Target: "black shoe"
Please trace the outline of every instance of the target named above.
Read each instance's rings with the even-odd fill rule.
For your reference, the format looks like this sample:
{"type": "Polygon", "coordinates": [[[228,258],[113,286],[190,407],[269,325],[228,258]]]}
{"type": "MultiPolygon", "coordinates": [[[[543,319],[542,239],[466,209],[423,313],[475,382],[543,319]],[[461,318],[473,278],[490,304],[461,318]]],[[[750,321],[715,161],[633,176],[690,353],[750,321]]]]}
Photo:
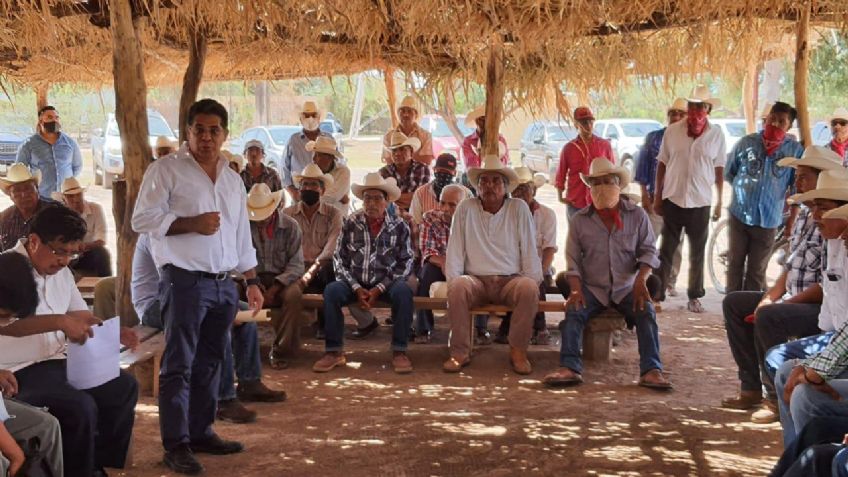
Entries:
{"type": "Polygon", "coordinates": [[[491,335],[488,330],[481,328],[477,328],[474,341],[477,346],[489,345],[492,343],[492,339],[491,335]]]}
{"type": "Polygon", "coordinates": [[[233,399],[218,401],[218,407],[216,413],[216,419],[222,421],[238,424],[242,424],[255,422],[257,416],[256,412],[247,408],[240,402],[238,398],[233,399]]]}
{"type": "Polygon", "coordinates": [[[212,436],[204,441],[198,442],[192,442],[190,445],[191,451],[195,453],[204,453],[216,455],[223,455],[239,453],[245,449],[240,442],[234,441],[227,441],[220,438],[217,434],[213,434],[212,436]]]}
{"type": "Polygon", "coordinates": [[[509,342],[508,338],[508,334],[498,331],[494,339],[494,343],[503,344],[508,344],[509,342]]]}
{"type": "Polygon", "coordinates": [[[167,467],[176,472],[181,474],[194,475],[200,474],[204,471],[204,467],[200,464],[194,456],[191,450],[187,444],[182,444],[170,451],[166,451],[164,455],[163,462],[167,467]]]}
{"type": "Polygon", "coordinates": [[[370,324],[363,328],[358,328],[352,332],[352,339],[362,339],[366,337],[373,332],[373,330],[379,327],[379,321],[375,318],[370,324]]]}
{"type": "Polygon", "coordinates": [[[108,477],[108,474],[103,467],[100,468],[95,470],[93,474],[93,477],[108,477]]]}

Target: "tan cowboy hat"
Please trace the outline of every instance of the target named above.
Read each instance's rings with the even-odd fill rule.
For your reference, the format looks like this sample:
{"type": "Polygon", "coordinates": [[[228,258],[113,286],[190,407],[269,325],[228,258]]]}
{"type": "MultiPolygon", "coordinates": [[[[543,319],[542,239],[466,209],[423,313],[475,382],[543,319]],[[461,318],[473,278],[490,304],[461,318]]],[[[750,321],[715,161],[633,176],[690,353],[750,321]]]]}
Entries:
{"type": "Polygon", "coordinates": [[[163,148],[171,148],[176,149],[176,144],[172,141],[166,136],[158,136],[156,140],[154,148],[156,149],[163,148]]]}
{"type": "Polygon", "coordinates": [[[247,205],[249,221],[262,221],[268,218],[278,208],[283,196],[283,190],[272,192],[267,184],[263,183],[253,184],[247,198],[247,205]]]}
{"type": "Polygon", "coordinates": [[[245,160],[243,156],[238,154],[234,154],[227,150],[221,150],[221,154],[228,162],[237,164],[240,170],[244,169],[245,164],[245,160]]]}
{"type": "Polygon", "coordinates": [[[848,121],[848,109],[843,107],[839,107],[832,113],[829,119],[828,123],[829,123],[836,119],[840,119],[848,121]]]}
{"type": "Polygon", "coordinates": [[[848,172],[844,169],[840,170],[831,170],[822,172],[818,177],[816,189],[807,192],[802,194],[796,194],[789,197],[787,201],[791,204],[808,202],[817,199],[822,199],[848,202],[848,172]]]}
{"type": "Polygon", "coordinates": [[[522,166],[514,169],[518,179],[518,185],[529,183],[533,184],[537,189],[546,184],[548,180],[545,174],[539,173],[534,174],[532,170],[527,167],[522,166]]]}
{"type": "Polygon", "coordinates": [[[362,184],[352,184],[351,189],[352,193],[359,199],[364,200],[362,196],[364,191],[372,189],[380,190],[386,193],[388,202],[394,202],[400,197],[401,193],[400,188],[396,185],[396,181],[393,177],[383,178],[379,173],[373,172],[365,175],[362,184]]]}
{"type": "Polygon", "coordinates": [[[293,182],[296,187],[300,188],[300,182],[304,179],[316,179],[322,181],[325,188],[330,186],[335,182],[332,176],[323,172],[318,165],[314,163],[309,163],[303,170],[300,175],[293,175],[293,182]]]}
{"type": "Polygon", "coordinates": [[[24,163],[14,163],[8,170],[5,178],[0,177],[0,188],[3,192],[8,194],[8,190],[12,185],[22,183],[29,181],[35,181],[36,185],[40,184],[41,176],[41,172],[37,170],[33,175],[24,163]]]}
{"type": "Polygon", "coordinates": [[[407,146],[411,147],[414,153],[420,149],[421,145],[420,139],[413,137],[409,137],[399,131],[395,130],[390,136],[389,141],[389,145],[385,148],[392,150],[407,146]]]}
{"type": "Polygon", "coordinates": [[[467,176],[470,183],[477,189],[480,174],[487,172],[496,172],[506,177],[509,183],[506,192],[511,193],[519,184],[519,179],[515,170],[506,166],[501,162],[499,157],[494,155],[486,155],[483,159],[481,167],[470,168],[467,172],[467,176]]]}
{"type": "Polygon", "coordinates": [[[315,152],[329,154],[342,159],[342,154],[338,151],[336,142],[334,138],[329,136],[318,136],[316,140],[307,142],[305,146],[305,149],[310,152],[315,152]]]}
{"type": "Polygon", "coordinates": [[[823,216],[824,219],[839,219],[848,220],[848,205],[844,205],[837,208],[826,212],[823,216]]]}
{"type": "Polygon", "coordinates": [[[485,116],[485,106],[480,106],[475,108],[467,114],[465,120],[465,124],[469,127],[476,127],[476,119],[480,117],[485,116]]]}
{"type": "Polygon", "coordinates": [[[759,117],[761,118],[759,119],[766,119],[769,115],[774,104],[774,103],[770,102],[766,102],[763,107],[759,117]]]}
{"type": "Polygon", "coordinates": [[[720,99],[712,97],[709,88],[702,84],[695,86],[691,94],[685,99],[689,103],[707,103],[711,105],[714,110],[721,105],[720,99]]]}
{"type": "Polygon", "coordinates": [[[682,111],[686,111],[688,107],[686,99],[678,97],[674,100],[672,104],[667,110],[667,111],[676,110],[682,111]]]}
{"type": "Polygon", "coordinates": [[[418,114],[419,110],[417,102],[413,96],[408,96],[404,97],[400,103],[397,108],[399,110],[405,107],[415,110],[418,114]]]}
{"type": "Polygon", "coordinates": [[[59,191],[55,191],[51,193],[51,197],[55,200],[59,201],[63,201],[65,195],[73,195],[83,193],[88,187],[82,187],[79,182],[75,177],[70,177],[65,179],[62,183],[59,191]]]}
{"type": "Polygon", "coordinates": [[[605,157],[600,157],[592,159],[589,170],[589,174],[580,173],[580,178],[586,185],[592,187],[588,180],[594,178],[609,175],[616,175],[620,178],[620,182],[619,186],[621,190],[625,190],[630,183],[630,175],[626,168],[620,166],[616,166],[605,157]]]}
{"type": "Polygon", "coordinates": [[[826,147],[816,146],[810,146],[805,149],[801,158],[791,157],[782,158],[777,162],[778,166],[796,168],[799,166],[804,166],[820,170],[829,170],[842,169],[842,158],[836,153],[826,147]]]}
{"type": "Polygon", "coordinates": [[[300,114],[309,113],[315,113],[319,115],[320,118],[320,112],[317,107],[316,103],[313,101],[305,101],[301,110],[300,114]]]}

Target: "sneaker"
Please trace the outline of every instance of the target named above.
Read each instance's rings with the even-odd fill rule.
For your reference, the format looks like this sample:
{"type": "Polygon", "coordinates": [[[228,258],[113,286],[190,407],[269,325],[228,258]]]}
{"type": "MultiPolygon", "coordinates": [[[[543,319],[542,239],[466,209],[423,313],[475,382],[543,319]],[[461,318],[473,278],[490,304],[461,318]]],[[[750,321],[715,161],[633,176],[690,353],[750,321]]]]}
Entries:
{"type": "Polygon", "coordinates": [[[287,396],[285,391],[277,391],[270,389],[260,380],[253,381],[239,382],[237,390],[238,399],[243,402],[282,402],[286,400],[287,396]]]}
{"type": "Polygon", "coordinates": [[[321,373],[328,372],[338,366],[346,366],[346,358],[344,354],[340,352],[326,352],[322,358],[313,365],[313,371],[321,373]]]}
{"type": "Polygon", "coordinates": [[[216,413],[216,419],[222,421],[240,424],[250,423],[255,422],[257,416],[256,412],[247,408],[237,399],[222,400],[218,402],[218,407],[216,413]]]}
{"type": "Polygon", "coordinates": [[[225,455],[243,452],[244,448],[240,442],[234,441],[222,440],[217,434],[213,434],[209,438],[199,442],[193,442],[190,444],[190,448],[193,453],[205,453],[215,455],[225,455]]]}
{"type": "Polygon", "coordinates": [[[488,330],[480,328],[476,330],[475,339],[474,338],[475,345],[480,346],[490,345],[492,343],[492,339],[491,335],[488,330]]]}
{"type": "Polygon", "coordinates": [[[779,413],[776,401],[764,399],[760,408],[752,414],[751,421],[758,424],[769,424],[779,421],[779,413]]]}
{"type": "Polygon", "coordinates": [[[531,339],[531,344],[536,345],[549,345],[551,342],[551,336],[549,331],[546,329],[544,330],[540,330],[534,333],[534,335],[531,339]]]}
{"type": "Polygon", "coordinates": [[[181,444],[171,451],[166,451],[163,458],[163,464],[172,470],[177,473],[188,475],[196,475],[203,472],[204,468],[194,456],[188,444],[181,444]]]}

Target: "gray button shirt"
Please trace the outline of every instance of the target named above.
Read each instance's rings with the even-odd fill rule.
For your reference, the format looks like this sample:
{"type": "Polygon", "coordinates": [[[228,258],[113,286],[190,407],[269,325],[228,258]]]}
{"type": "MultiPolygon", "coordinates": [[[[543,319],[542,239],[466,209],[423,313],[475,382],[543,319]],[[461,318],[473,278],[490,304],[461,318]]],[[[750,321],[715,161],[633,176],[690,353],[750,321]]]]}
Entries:
{"type": "Polygon", "coordinates": [[[622,230],[615,229],[610,233],[592,206],[582,209],[571,219],[566,246],[567,276],[576,276],[601,304],[609,306],[610,302],[620,303],[631,291],[641,263],[657,269],[659,263],[654,234],[647,213],[623,195],[619,205],[623,226],[622,230]]]}

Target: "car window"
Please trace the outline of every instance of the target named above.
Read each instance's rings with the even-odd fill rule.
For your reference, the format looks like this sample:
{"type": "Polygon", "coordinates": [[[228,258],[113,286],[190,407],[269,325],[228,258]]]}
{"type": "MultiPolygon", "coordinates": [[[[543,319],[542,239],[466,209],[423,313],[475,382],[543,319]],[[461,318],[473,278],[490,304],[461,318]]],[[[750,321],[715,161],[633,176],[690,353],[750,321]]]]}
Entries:
{"type": "Polygon", "coordinates": [[[300,128],[292,126],[293,127],[283,127],[273,128],[269,129],[269,131],[274,143],[278,145],[286,145],[292,135],[298,132],[300,128]]]}
{"type": "Polygon", "coordinates": [[[594,134],[598,136],[603,136],[604,128],[606,125],[603,123],[596,123],[593,129],[593,134],[594,134]]]}
{"type": "Polygon", "coordinates": [[[527,142],[531,141],[533,131],[534,131],[536,126],[535,123],[533,123],[525,129],[524,133],[522,136],[522,140],[523,142],[527,142]]]}
{"type": "Polygon", "coordinates": [[[548,126],[547,129],[548,142],[565,142],[569,141],[573,139],[577,136],[577,132],[575,129],[562,125],[564,126],[548,126]]]}
{"type": "Polygon", "coordinates": [[[623,123],[620,125],[623,135],[627,137],[645,137],[651,132],[661,129],[662,125],[660,123],[648,122],[633,122],[631,123],[623,123]]]}
{"type": "Polygon", "coordinates": [[[243,133],[243,140],[246,142],[252,140],[257,139],[257,131],[259,131],[255,128],[250,128],[252,129],[249,129],[243,133]]]}
{"type": "Polygon", "coordinates": [[[727,132],[730,137],[736,138],[740,138],[746,136],[746,124],[743,122],[725,122],[724,125],[727,132]]]}
{"type": "Polygon", "coordinates": [[[320,130],[325,133],[332,134],[336,132],[335,129],[334,125],[332,121],[322,121],[319,126],[320,130]]]}
{"type": "MultiPolygon", "coordinates": [[[[454,137],[450,130],[446,121],[440,117],[435,119],[435,127],[431,133],[433,137],[454,137]]],[[[457,117],[457,126],[464,137],[472,133],[473,129],[469,128],[465,125],[464,121],[457,117]]]]}
{"type": "Polygon", "coordinates": [[[538,124],[534,126],[531,137],[532,142],[540,143],[544,142],[544,128],[538,124]]]}
{"type": "MultiPolygon", "coordinates": [[[[148,131],[150,136],[160,136],[173,137],[174,134],[167,122],[163,118],[156,116],[148,116],[148,131]]],[[[116,120],[113,119],[109,121],[106,133],[107,136],[120,136],[118,125],[116,120]]]]}

